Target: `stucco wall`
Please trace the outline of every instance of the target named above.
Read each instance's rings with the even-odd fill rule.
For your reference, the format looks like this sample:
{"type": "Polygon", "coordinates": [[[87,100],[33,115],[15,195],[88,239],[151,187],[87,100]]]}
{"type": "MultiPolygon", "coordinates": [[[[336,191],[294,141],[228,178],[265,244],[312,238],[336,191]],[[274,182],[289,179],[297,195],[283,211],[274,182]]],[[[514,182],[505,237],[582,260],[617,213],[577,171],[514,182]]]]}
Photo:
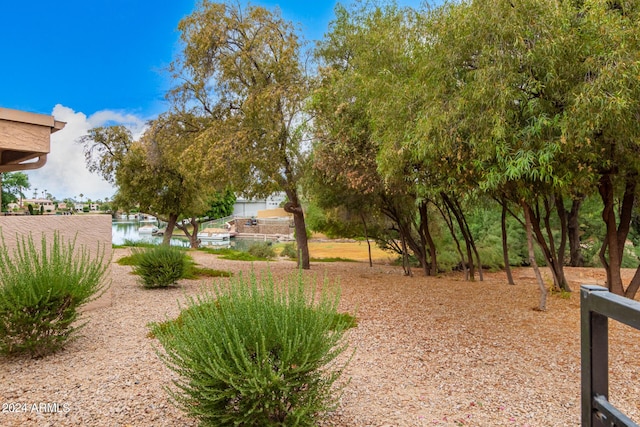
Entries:
{"type": "Polygon", "coordinates": [[[235,221],[237,233],[265,234],[274,235],[288,235],[293,233],[293,220],[280,220],[282,221],[275,220],[257,219],[257,225],[248,225],[247,222],[251,222],[250,218],[242,219],[244,218],[237,218],[235,221]]]}
{"type": "MultiPolygon", "coordinates": [[[[53,241],[53,235],[56,230],[65,241],[72,241],[75,237],[75,244],[76,250],[82,247],[86,248],[91,256],[95,256],[99,249],[105,251],[105,260],[111,260],[112,253],[111,236],[112,231],[111,224],[111,217],[107,215],[38,215],[34,216],[0,216],[0,233],[11,254],[16,245],[16,239],[31,233],[36,246],[40,244],[43,232],[48,244],[53,241]]],[[[82,310],[90,310],[111,304],[112,296],[111,291],[107,290],[101,298],[88,304],[82,310]]],[[[110,281],[110,262],[106,274],[106,280],[110,281]]]]}

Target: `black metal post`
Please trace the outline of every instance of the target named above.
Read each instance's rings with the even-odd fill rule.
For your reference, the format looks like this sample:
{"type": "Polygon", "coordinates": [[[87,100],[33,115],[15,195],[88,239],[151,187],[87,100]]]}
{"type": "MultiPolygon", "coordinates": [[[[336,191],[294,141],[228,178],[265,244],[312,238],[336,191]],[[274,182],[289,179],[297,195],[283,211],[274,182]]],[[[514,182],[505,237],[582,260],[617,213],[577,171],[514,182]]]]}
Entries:
{"type": "Polygon", "coordinates": [[[625,427],[638,426],[633,421],[611,404],[608,400],[608,319],[611,318],[640,330],[640,303],[611,293],[606,288],[592,285],[581,285],[581,381],[582,427],[625,427]]]}
{"type": "Polygon", "coordinates": [[[591,292],[607,292],[607,289],[599,286],[583,285],[581,289],[581,366],[582,388],[581,392],[582,406],[582,427],[605,427],[598,417],[593,407],[593,396],[598,394],[608,398],[608,318],[592,311],[592,305],[591,292]]]}

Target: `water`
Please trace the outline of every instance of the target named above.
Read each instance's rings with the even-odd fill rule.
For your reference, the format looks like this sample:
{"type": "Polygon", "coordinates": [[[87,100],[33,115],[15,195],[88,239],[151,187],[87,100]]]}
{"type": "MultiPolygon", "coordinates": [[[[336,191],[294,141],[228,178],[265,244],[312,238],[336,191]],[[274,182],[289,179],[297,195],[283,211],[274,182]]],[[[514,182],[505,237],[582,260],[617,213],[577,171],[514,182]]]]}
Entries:
{"type": "MultiPolygon", "coordinates": [[[[126,241],[137,242],[143,242],[156,244],[160,244],[163,240],[163,236],[153,236],[146,234],[141,235],[137,230],[143,225],[147,225],[152,224],[160,227],[157,221],[153,222],[146,221],[142,222],[135,220],[123,220],[112,220],[112,243],[116,245],[123,245],[126,241]]],[[[184,236],[172,236],[170,243],[173,246],[190,247],[189,239],[184,236]]],[[[222,242],[216,242],[204,242],[200,245],[204,246],[209,245],[219,247],[230,247],[230,241],[222,242]]]]}

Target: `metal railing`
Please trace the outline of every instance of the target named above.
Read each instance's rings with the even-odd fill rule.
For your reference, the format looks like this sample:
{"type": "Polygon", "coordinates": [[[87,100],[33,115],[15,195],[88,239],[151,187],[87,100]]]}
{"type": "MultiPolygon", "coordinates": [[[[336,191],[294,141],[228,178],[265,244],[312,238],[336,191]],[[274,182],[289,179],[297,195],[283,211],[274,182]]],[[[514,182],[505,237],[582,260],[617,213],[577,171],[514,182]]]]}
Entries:
{"type": "Polygon", "coordinates": [[[636,423],[609,402],[608,353],[608,319],[610,318],[634,328],[640,330],[640,303],[617,295],[600,286],[590,285],[581,285],[581,390],[582,412],[582,427],[639,427],[636,423]]]}

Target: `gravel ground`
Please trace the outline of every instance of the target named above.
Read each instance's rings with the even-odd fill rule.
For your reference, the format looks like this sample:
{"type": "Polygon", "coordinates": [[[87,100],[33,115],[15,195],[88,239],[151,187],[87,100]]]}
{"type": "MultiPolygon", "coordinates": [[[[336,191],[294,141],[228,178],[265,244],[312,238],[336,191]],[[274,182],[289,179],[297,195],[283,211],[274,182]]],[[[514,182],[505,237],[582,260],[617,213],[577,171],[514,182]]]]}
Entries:
{"type": "MultiPolygon", "coordinates": [[[[517,286],[508,286],[502,273],[487,274],[484,282],[467,282],[457,275],[434,278],[402,276],[402,269],[380,264],[370,268],[367,263],[315,263],[307,274],[339,280],[342,290],[341,310],[356,312],[360,325],[347,334],[353,354],[344,378],[348,380],[339,408],[321,423],[325,426],[580,426],[580,364],[578,283],[603,283],[601,270],[567,269],[575,290],[569,299],[551,295],[547,312],[534,311],[539,296],[530,269],[516,269],[517,286]]],[[[177,289],[143,290],[128,268],[114,264],[111,273],[112,305],[87,311],[82,317],[89,321],[79,338],[56,355],[41,359],[0,359],[0,426],[193,426],[197,425],[172,405],[164,389],[175,375],[162,364],[153,350],[156,341],[147,337],[147,323],[178,315],[178,302],[212,281],[182,281],[177,289]]],[[[635,420],[640,420],[639,332],[612,323],[610,334],[610,399],[635,420]]],[[[197,252],[192,255],[200,265],[236,272],[252,268],[248,263],[218,260],[215,256],[197,252]]],[[[287,260],[268,263],[274,277],[295,273],[295,264],[287,260]]],[[[267,269],[267,263],[254,263],[254,270],[267,269]]],[[[114,250],[114,260],[126,253],[126,249],[114,250]]]]}

